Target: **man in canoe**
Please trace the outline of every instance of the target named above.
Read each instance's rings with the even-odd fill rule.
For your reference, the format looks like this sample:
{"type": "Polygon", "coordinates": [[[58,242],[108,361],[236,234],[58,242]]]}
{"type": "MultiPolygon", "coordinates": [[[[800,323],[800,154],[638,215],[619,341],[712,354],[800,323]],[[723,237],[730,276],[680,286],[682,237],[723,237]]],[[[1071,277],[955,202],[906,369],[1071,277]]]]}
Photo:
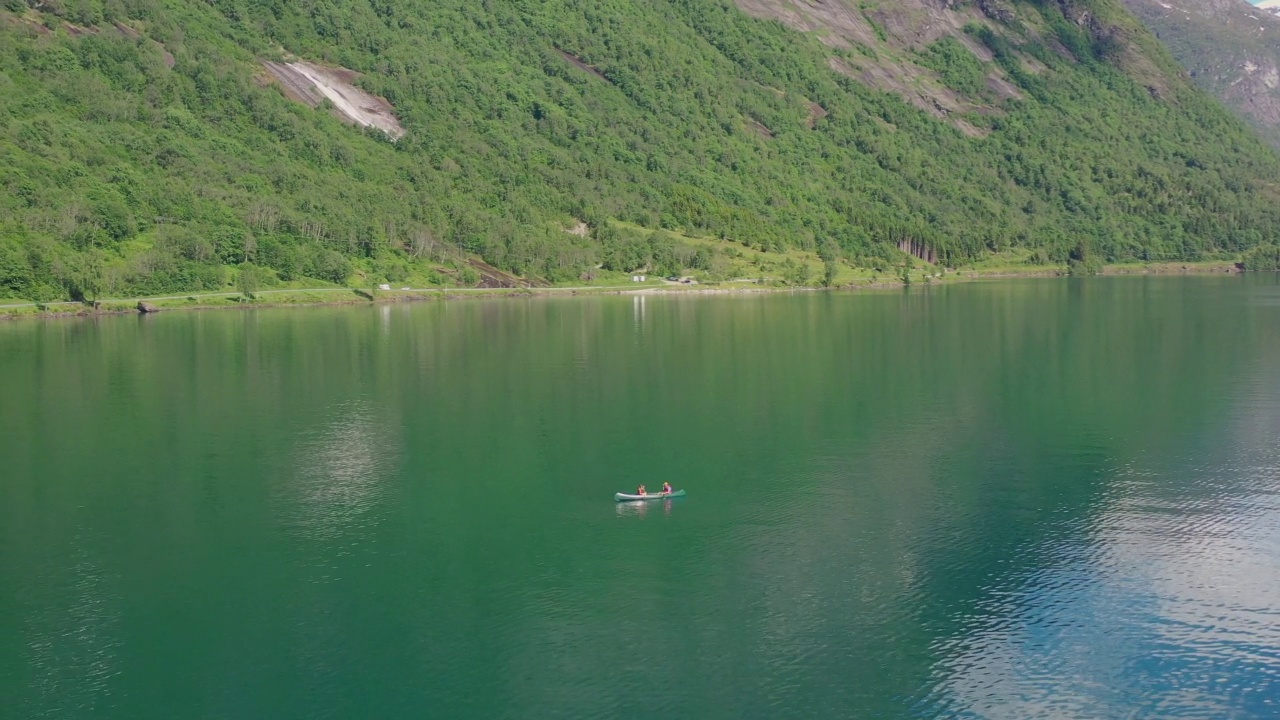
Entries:
{"type": "Polygon", "coordinates": [[[642,484],[637,487],[636,495],[643,496],[647,495],[645,486],[642,484]]]}
{"type": "Polygon", "coordinates": [[[664,482],[662,489],[662,494],[666,495],[670,495],[673,491],[671,484],[668,482],[664,482]]]}

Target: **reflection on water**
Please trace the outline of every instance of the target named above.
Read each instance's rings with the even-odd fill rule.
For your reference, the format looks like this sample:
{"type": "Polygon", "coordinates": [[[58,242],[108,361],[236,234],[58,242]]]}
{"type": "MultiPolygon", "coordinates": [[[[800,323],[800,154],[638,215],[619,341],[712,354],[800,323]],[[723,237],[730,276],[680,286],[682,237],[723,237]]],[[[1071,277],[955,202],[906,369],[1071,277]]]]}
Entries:
{"type": "MultiPolygon", "coordinates": [[[[658,501],[633,501],[615,502],[615,513],[620,517],[637,517],[644,518],[650,513],[652,505],[659,505],[662,513],[670,517],[675,499],[669,498],[658,501]]],[[[657,512],[657,508],[651,510],[657,512]]]]}
{"type": "Polygon", "coordinates": [[[366,523],[369,513],[379,502],[388,470],[396,457],[396,436],[366,402],[354,401],[333,408],[327,415],[328,423],[299,444],[296,471],[289,485],[291,500],[285,505],[293,523],[304,536],[315,539],[331,538],[366,523]]]}
{"type": "Polygon", "coordinates": [[[1168,503],[1157,483],[1142,482],[1128,488],[1100,518],[1094,531],[1096,545],[1060,547],[1061,564],[1029,576],[1015,591],[999,591],[958,637],[943,647],[948,658],[938,665],[938,688],[927,704],[940,714],[967,717],[1236,717],[1243,710],[1252,718],[1280,713],[1280,530],[1274,521],[1280,510],[1275,469],[1266,477],[1256,477],[1247,484],[1266,484],[1270,489],[1244,494],[1212,512],[1168,503]]]}
{"type": "Polygon", "coordinates": [[[635,295],[633,298],[633,323],[637,331],[643,330],[645,321],[645,305],[646,297],[643,295],[635,295]]]}
{"type": "Polygon", "coordinates": [[[1241,414],[1227,446],[1167,459],[1163,469],[1127,467],[1114,474],[1106,503],[1090,526],[1075,528],[1075,539],[1045,548],[1056,561],[1009,589],[992,588],[990,600],[957,637],[942,646],[946,658],[935,667],[936,685],[921,706],[932,715],[968,717],[1029,717],[1259,718],[1280,716],[1280,522],[1280,451],[1276,445],[1280,419],[1280,394],[1272,391],[1266,401],[1252,400],[1253,412],[1241,414]],[[1228,463],[1212,459],[1230,455],[1228,463]]]}
{"type": "MultiPolygon", "coordinates": [[[[112,706],[109,683],[121,670],[118,656],[121,645],[119,600],[114,591],[114,578],[92,559],[94,542],[78,534],[72,541],[71,555],[77,560],[65,568],[53,567],[40,579],[38,604],[22,617],[33,705],[21,714],[27,717],[91,716],[112,706]]],[[[0,718],[7,711],[0,708],[0,718]]],[[[10,706],[9,712],[20,710],[10,706]]]]}

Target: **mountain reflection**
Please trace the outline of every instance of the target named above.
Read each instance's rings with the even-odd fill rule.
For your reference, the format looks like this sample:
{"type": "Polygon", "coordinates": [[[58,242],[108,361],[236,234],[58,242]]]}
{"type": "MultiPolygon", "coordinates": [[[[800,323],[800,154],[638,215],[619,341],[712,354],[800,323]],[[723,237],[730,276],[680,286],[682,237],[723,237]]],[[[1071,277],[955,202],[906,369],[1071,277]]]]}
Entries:
{"type": "Polygon", "coordinates": [[[1075,538],[1043,549],[1058,560],[1008,588],[1002,584],[988,588],[987,601],[959,634],[942,647],[946,659],[937,664],[934,689],[922,702],[933,713],[966,717],[1110,717],[1211,718],[1275,716],[1280,689],[1280,524],[1280,386],[1266,376],[1242,382],[1230,399],[1237,412],[1221,432],[1189,450],[1117,471],[1095,520],[1075,538]]]}

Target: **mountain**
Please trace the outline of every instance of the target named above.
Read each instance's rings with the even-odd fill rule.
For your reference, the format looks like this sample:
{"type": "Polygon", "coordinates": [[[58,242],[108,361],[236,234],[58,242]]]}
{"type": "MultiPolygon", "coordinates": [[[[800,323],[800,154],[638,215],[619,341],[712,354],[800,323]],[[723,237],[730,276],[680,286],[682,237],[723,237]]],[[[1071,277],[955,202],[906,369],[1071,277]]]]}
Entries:
{"type": "Polygon", "coordinates": [[[1274,0],[1253,6],[1242,0],[1125,0],[1125,4],[1168,46],[1174,57],[1188,69],[1195,83],[1216,96],[1243,116],[1271,145],[1280,146],[1280,18],[1272,14],[1280,11],[1280,0],[1274,0]]]}
{"type": "Polygon", "coordinates": [[[0,295],[44,299],[217,290],[250,276],[256,283],[507,282],[514,276],[555,283],[641,269],[725,277],[742,271],[743,249],[817,253],[830,261],[886,270],[913,260],[954,266],[1013,249],[1039,263],[1229,258],[1280,233],[1280,161],[1252,132],[1184,78],[1166,50],[1115,0],[386,0],[0,0],[0,295]]]}

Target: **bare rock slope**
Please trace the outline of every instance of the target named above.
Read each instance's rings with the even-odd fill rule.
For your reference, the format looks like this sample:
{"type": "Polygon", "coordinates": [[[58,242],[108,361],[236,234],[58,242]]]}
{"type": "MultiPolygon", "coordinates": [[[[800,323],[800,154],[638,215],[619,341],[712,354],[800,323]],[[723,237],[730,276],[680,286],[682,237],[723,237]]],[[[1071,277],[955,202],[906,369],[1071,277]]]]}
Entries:
{"type": "Polygon", "coordinates": [[[399,139],[405,132],[387,101],[353,85],[359,74],[344,68],[327,67],[305,62],[278,63],[267,61],[262,64],[290,98],[316,108],[326,102],[330,104],[335,115],[347,122],[380,130],[393,139],[399,139]]]}
{"type": "MultiPolygon", "coordinates": [[[[830,68],[878,89],[899,94],[910,103],[941,119],[962,112],[991,112],[995,108],[946,87],[936,72],[912,61],[912,53],[945,36],[956,37],[983,61],[992,59],[988,50],[961,31],[966,23],[982,21],[986,18],[978,7],[956,8],[943,0],[906,0],[894,3],[872,3],[847,0],[736,0],[737,6],[752,16],[777,20],[795,29],[815,33],[822,42],[836,49],[847,50],[862,48],[861,52],[830,58],[830,68]]],[[[993,68],[990,82],[996,86],[1011,88],[1011,96],[1017,96],[1017,90],[1005,80],[998,68],[993,68]]],[[[969,135],[978,133],[960,118],[953,118],[953,122],[969,135]]]]}
{"type": "MultiPolygon", "coordinates": [[[[999,65],[992,62],[992,51],[973,35],[977,27],[1008,37],[1015,47],[1024,39],[1044,39],[1066,58],[1077,59],[1055,39],[1036,6],[1004,0],[734,0],[741,9],[752,16],[776,20],[795,29],[812,33],[833,50],[830,67],[871,87],[894,93],[938,118],[947,118],[969,136],[984,134],[964,119],[964,114],[1000,115],[1005,101],[1021,98],[1022,92],[999,65]],[[921,58],[930,46],[946,38],[959,43],[987,66],[985,88],[965,94],[950,86],[921,58]]],[[[1058,0],[1044,4],[1089,35],[1098,47],[1111,48],[1108,60],[1122,67],[1158,97],[1168,94],[1167,75],[1140,45],[1130,41],[1136,23],[1114,3],[1079,0],[1058,0]]],[[[1021,57],[1024,69],[1033,74],[1038,72],[1034,58],[1021,57]]]]}

